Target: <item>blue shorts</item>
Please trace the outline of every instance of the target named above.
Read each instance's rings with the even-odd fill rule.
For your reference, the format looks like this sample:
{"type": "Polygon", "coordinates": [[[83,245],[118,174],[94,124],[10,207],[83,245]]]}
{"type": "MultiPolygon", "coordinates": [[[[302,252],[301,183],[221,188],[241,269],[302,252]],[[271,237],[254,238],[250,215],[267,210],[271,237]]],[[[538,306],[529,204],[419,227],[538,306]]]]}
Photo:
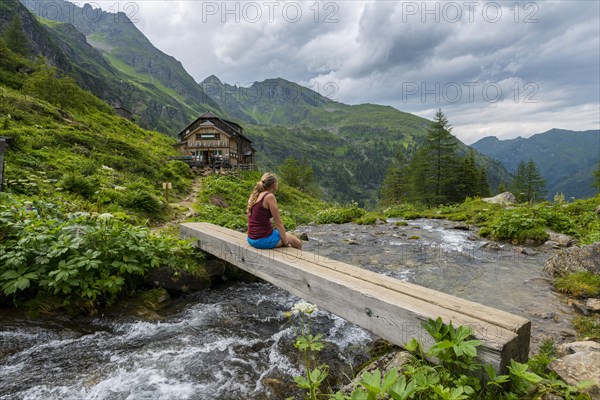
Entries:
{"type": "Polygon", "coordinates": [[[271,249],[276,247],[280,240],[280,236],[277,229],[273,229],[273,231],[271,235],[267,237],[258,239],[252,239],[248,237],[247,238],[248,243],[253,247],[259,249],[271,249]]]}

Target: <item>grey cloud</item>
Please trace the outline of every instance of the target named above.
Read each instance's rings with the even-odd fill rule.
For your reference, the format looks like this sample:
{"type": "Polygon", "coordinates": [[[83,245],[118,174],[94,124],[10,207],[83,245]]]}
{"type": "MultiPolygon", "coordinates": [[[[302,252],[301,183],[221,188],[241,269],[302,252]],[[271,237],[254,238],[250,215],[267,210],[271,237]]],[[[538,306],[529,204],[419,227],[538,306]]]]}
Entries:
{"type": "Polygon", "coordinates": [[[599,105],[600,35],[600,3],[595,1],[543,1],[503,2],[479,1],[471,16],[463,6],[460,20],[452,22],[452,14],[438,15],[438,23],[428,16],[406,13],[412,6],[444,9],[450,2],[348,1],[324,2],[298,2],[304,14],[297,22],[288,22],[279,17],[273,22],[262,19],[253,23],[246,21],[224,23],[217,17],[198,23],[202,2],[184,1],[166,6],[164,2],[140,2],[140,28],[160,49],[182,61],[187,70],[199,81],[212,74],[231,84],[243,84],[278,77],[298,82],[334,82],[339,86],[338,100],[349,103],[369,102],[388,105],[429,118],[430,111],[442,107],[452,119],[469,128],[465,135],[490,134],[494,128],[506,135],[509,129],[520,129],[553,123],[564,128],[589,129],[598,127],[597,109],[599,105]],[[460,99],[450,103],[442,96],[406,96],[406,86],[413,83],[430,90],[436,87],[451,89],[457,84],[465,91],[460,99]],[[503,91],[503,100],[495,102],[485,99],[480,90],[484,84],[498,85],[503,91]],[[486,6],[502,3],[502,17],[495,21],[482,13],[486,6]],[[537,103],[524,103],[526,84],[535,85],[537,103]],[[336,6],[335,23],[324,23],[326,3],[336,6]],[[472,99],[467,96],[469,82],[478,82],[478,90],[472,99]],[[319,3],[319,13],[316,23],[314,11],[308,8],[319,3]]]}

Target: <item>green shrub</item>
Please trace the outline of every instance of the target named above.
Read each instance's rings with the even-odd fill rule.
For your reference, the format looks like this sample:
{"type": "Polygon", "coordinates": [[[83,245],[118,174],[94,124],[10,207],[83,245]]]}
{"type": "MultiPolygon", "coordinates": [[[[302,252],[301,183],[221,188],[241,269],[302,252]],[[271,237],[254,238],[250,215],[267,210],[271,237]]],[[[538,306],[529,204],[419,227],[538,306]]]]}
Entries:
{"type": "Polygon", "coordinates": [[[63,177],[59,183],[60,187],[69,192],[79,194],[85,198],[89,198],[98,190],[98,186],[97,182],[93,178],[76,173],[69,173],[63,177]]]}
{"type": "Polygon", "coordinates": [[[560,291],[578,297],[594,297],[600,295],[600,276],[595,275],[588,271],[582,271],[573,273],[557,279],[555,283],[555,288],[560,291]]]}
{"type": "Polygon", "coordinates": [[[113,303],[118,297],[131,291],[141,282],[141,277],[150,269],[161,266],[183,268],[192,263],[192,249],[188,243],[171,238],[159,237],[152,234],[148,228],[127,224],[127,215],[97,214],[82,212],[71,212],[54,204],[38,200],[24,202],[12,196],[2,196],[0,204],[0,237],[0,302],[19,304],[28,299],[44,296],[60,297],[63,305],[74,304],[88,311],[93,311],[97,306],[113,303]]]}
{"type": "Polygon", "coordinates": [[[408,203],[402,203],[404,204],[395,205],[387,208],[383,210],[383,213],[386,218],[406,218],[406,214],[415,215],[419,215],[411,219],[420,217],[424,213],[426,209],[422,206],[418,204],[408,203]]]}
{"type": "Polygon", "coordinates": [[[331,207],[317,213],[315,220],[316,224],[339,224],[348,223],[365,215],[366,210],[359,208],[357,204],[353,203],[352,205],[345,207],[331,207]]]}
{"type": "Polygon", "coordinates": [[[574,319],[573,324],[578,333],[578,338],[588,340],[600,340],[600,314],[589,316],[582,316],[574,319]]]}
{"type": "Polygon", "coordinates": [[[363,225],[373,225],[377,223],[377,221],[380,221],[385,219],[385,217],[383,217],[377,213],[373,212],[367,212],[362,216],[358,218],[354,221],[356,224],[363,225]]]}
{"type": "Polygon", "coordinates": [[[152,193],[146,190],[142,189],[136,189],[127,191],[124,197],[124,206],[131,209],[145,213],[150,215],[159,213],[163,207],[163,203],[152,193]]]}

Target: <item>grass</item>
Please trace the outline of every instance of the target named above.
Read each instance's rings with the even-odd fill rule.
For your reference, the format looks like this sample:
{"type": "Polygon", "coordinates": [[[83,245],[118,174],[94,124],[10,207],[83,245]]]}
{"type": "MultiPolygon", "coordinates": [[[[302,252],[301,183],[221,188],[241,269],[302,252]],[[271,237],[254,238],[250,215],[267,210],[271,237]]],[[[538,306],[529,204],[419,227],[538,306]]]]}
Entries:
{"type": "Polygon", "coordinates": [[[582,271],[580,272],[576,272],[563,277],[558,278],[555,282],[555,288],[560,291],[575,297],[582,297],[586,298],[600,296],[600,276],[595,275],[588,271],[582,271]]]}

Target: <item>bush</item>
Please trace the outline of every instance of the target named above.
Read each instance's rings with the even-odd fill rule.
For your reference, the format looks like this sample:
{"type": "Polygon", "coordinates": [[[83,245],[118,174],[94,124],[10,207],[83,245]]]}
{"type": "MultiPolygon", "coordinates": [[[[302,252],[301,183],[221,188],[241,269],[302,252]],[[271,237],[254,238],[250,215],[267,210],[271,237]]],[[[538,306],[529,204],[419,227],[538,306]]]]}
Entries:
{"type": "Polygon", "coordinates": [[[156,214],[160,212],[164,204],[158,198],[158,197],[146,190],[142,189],[135,189],[133,190],[127,191],[124,197],[124,202],[123,206],[131,209],[149,214],[156,214]]]}
{"type": "Polygon", "coordinates": [[[359,208],[357,204],[353,203],[352,205],[345,207],[334,207],[326,209],[317,213],[315,221],[318,224],[341,224],[351,222],[356,219],[366,214],[366,210],[359,208]]]}
{"type": "Polygon", "coordinates": [[[555,283],[555,288],[560,291],[578,297],[594,297],[600,295],[600,276],[595,275],[588,271],[582,271],[573,273],[557,279],[555,283]]]}
{"type": "Polygon", "coordinates": [[[385,217],[381,218],[379,214],[374,212],[367,212],[367,213],[360,217],[354,221],[356,224],[363,225],[372,225],[376,224],[378,220],[385,220],[385,217]]]}
{"type": "Polygon", "coordinates": [[[93,311],[97,306],[112,303],[120,296],[133,290],[148,270],[160,266],[184,268],[191,259],[192,249],[187,243],[175,239],[154,236],[149,229],[127,224],[125,215],[93,214],[82,212],[70,213],[57,205],[37,200],[27,203],[5,195],[0,204],[1,237],[0,248],[0,302],[10,302],[18,304],[28,299],[47,295],[59,297],[64,305],[74,304],[88,311],[93,311]]]}
{"type": "Polygon", "coordinates": [[[95,193],[98,188],[97,182],[93,178],[85,176],[75,173],[69,173],[63,177],[59,184],[60,187],[69,192],[78,194],[82,196],[87,199],[91,197],[95,193]]]}

